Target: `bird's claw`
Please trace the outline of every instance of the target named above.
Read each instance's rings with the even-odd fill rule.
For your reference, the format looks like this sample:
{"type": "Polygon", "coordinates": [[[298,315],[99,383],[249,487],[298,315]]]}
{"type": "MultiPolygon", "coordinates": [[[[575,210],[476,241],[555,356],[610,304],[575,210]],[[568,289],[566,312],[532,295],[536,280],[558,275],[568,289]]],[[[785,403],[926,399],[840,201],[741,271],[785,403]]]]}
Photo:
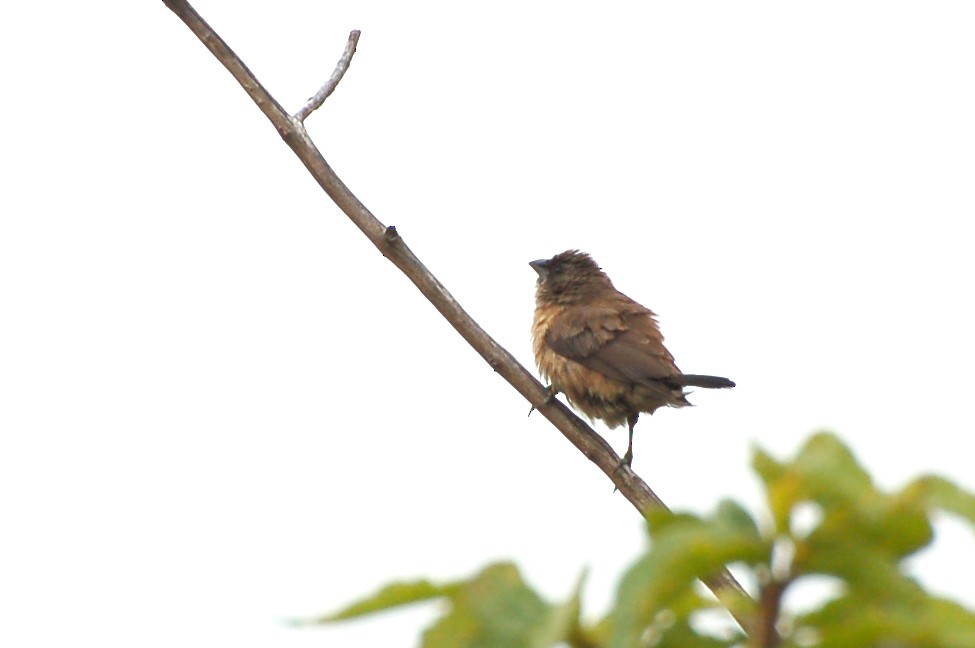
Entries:
{"type": "MultiPolygon", "coordinates": [[[[632,452],[627,451],[622,458],[618,464],[614,472],[618,474],[625,468],[631,470],[632,470],[631,463],[632,465],[632,452]]],[[[614,493],[619,490],[617,486],[614,486],[614,493]]]]}
{"type": "MultiPolygon", "coordinates": [[[[550,385],[545,388],[546,392],[545,398],[542,402],[542,405],[546,405],[550,403],[554,400],[556,396],[559,392],[550,385]]],[[[528,417],[534,411],[536,410],[536,406],[532,405],[529,410],[528,417]]]]}

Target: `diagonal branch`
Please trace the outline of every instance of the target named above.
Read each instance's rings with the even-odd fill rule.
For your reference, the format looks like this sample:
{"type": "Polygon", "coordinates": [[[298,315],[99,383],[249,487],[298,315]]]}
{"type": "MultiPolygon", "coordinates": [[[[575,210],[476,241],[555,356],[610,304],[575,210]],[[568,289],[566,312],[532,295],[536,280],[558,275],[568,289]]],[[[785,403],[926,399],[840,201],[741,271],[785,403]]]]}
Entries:
{"type": "Polygon", "coordinates": [[[319,108],[335,89],[347,71],[356,48],[360,34],[360,30],[353,30],[350,34],[345,50],[330,78],[314,96],[309,99],[307,104],[296,113],[295,118],[302,123],[314,110],[319,108]]]}
{"type": "MultiPolygon", "coordinates": [[[[588,425],[558,400],[550,398],[548,390],[505,349],[478,325],[438,280],[411,251],[393,226],[387,227],[376,218],[341,181],[325,160],[305,130],[301,116],[304,109],[292,118],[258,81],[242,61],[185,0],[163,0],[227,69],[262,111],[326,193],[387,259],[403,272],[454,328],[482,357],[495,370],[611,480],[617,488],[645,518],[653,511],[669,510],[644,481],[627,467],[620,468],[620,458],[610,446],[588,425]]],[[[718,598],[749,596],[726,568],[703,581],[718,598]]],[[[334,89],[341,77],[338,69],[323,89],[334,89]]],[[[353,32],[343,60],[346,67],[354,49],[353,32]]],[[[732,607],[730,611],[745,630],[749,629],[745,618],[732,607]]]]}

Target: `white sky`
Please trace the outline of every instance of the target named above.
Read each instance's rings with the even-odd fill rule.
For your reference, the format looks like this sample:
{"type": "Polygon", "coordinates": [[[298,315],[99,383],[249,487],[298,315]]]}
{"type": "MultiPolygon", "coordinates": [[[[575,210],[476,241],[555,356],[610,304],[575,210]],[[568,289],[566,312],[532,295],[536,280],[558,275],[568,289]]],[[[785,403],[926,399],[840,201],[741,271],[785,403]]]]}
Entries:
{"type": "MultiPolygon", "coordinates": [[[[412,646],[434,607],[334,628],[295,631],[282,621],[331,610],[393,578],[467,576],[492,559],[512,557],[550,600],[565,597],[582,566],[593,567],[585,603],[592,616],[604,612],[621,571],[643,547],[642,522],[610,483],[481,360],[329,201],[235,82],[161,2],[15,3],[0,24],[3,81],[0,215],[0,608],[0,644],[23,646],[67,645],[412,646]]],[[[740,385],[733,392],[696,392],[694,409],[661,412],[637,426],[635,468],[670,506],[706,512],[725,496],[757,505],[761,492],[747,464],[752,443],[788,455],[816,428],[836,429],[883,485],[892,488],[921,473],[938,472],[973,490],[973,217],[975,213],[975,7],[968,2],[666,3],[430,3],[199,0],[196,7],[291,112],[329,76],[352,28],[364,32],[350,73],[307,126],[331,165],[383,222],[396,225],[407,242],[480,323],[527,366],[535,275],[526,262],[576,246],[592,253],[623,291],[657,311],[670,348],[684,371],[728,375],[740,385]]],[[[972,534],[948,522],[916,569],[928,585],[972,605],[972,534]]],[[[606,438],[621,451],[626,432],[616,429],[606,438]]]]}

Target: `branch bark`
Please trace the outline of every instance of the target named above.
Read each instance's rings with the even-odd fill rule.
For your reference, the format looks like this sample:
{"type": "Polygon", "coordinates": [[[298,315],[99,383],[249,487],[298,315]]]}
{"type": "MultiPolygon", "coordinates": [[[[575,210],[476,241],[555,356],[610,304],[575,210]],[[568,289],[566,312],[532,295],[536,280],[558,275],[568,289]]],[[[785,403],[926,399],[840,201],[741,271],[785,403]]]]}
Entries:
{"type": "MultiPolygon", "coordinates": [[[[386,227],[367,209],[332,170],[305,130],[303,120],[325,100],[342,78],[354,52],[359,32],[352,32],[345,52],[331,78],[307,105],[293,116],[287,113],[261,84],[237,55],[185,0],[163,0],[164,4],[176,14],[242,86],[329,197],[369,239],[381,253],[409,278],[420,291],[481,357],[610,479],[616,487],[645,518],[653,511],[670,511],[645,482],[628,467],[619,468],[620,458],[605,440],[561,402],[550,397],[547,389],[506,350],[502,347],[473,320],[440,282],[413,253],[393,226],[386,227]]],[[[721,600],[728,596],[749,598],[746,592],[726,568],[718,574],[704,580],[705,584],[721,600]]],[[[749,631],[746,619],[732,609],[731,612],[744,630],[749,631]]]]}

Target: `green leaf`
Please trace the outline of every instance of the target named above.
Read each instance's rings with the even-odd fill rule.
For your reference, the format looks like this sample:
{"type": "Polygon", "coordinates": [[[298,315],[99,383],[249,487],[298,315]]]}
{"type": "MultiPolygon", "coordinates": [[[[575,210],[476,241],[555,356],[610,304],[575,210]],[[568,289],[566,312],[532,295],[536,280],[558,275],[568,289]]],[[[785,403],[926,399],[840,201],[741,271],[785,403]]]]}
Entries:
{"type": "Polygon", "coordinates": [[[924,476],[917,479],[906,487],[903,492],[904,496],[922,501],[927,509],[935,508],[958,515],[975,526],[975,495],[963,490],[953,483],[943,478],[935,476],[924,476]]]}
{"type": "Polygon", "coordinates": [[[752,467],[764,483],[773,520],[776,535],[788,532],[791,513],[796,503],[802,499],[808,497],[808,493],[802,491],[802,486],[798,476],[790,472],[786,465],[782,464],[760,448],[756,447],[753,450],[752,467]]]}
{"type": "Polygon", "coordinates": [[[452,610],[424,632],[422,644],[423,648],[534,648],[533,638],[548,621],[551,608],[538,597],[523,581],[516,567],[510,563],[498,563],[487,567],[474,578],[461,584],[450,596],[452,610]]]}
{"type": "Polygon", "coordinates": [[[810,538],[805,541],[797,543],[796,558],[794,569],[797,574],[828,574],[843,580],[851,591],[855,591],[857,595],[870,600],[882,601],[895,599],[912,600],[921,591],[918,585],[901,573],[898,562],[882,552],[878,552],[875,547],[848,542],[837,544],[810,538]]]}
{"type": "Polygon", "coordinates": [[[582,631],[580,622],[581,606],[581,591],[588,574],[588,569],[584,569],[577,580],[576,584],[568,600],[563,604],[551,607],[545,621],[531,632],[528,643],[534,648],[548,648],[562,642],[570,642],[573,637],[582,631]]]}
{"type": "Polygon", "coordinates": [[[833,551],[843,551],[846,546],[852,549],[868,548],[894,562],[913,553],[928,544],[933,539],[933,531],[926,512],[918,504],[877,493],[873,497],[856,505],[852,503],[835,503],[828,507],[823,506],[823,520],[809,535],[807,539],[810,543],[817,543],[831,547],[833,551]]]}
{"type": "Polygon", "coordinates": [[[795,619],[796,628],[813,630],[819,638],[819,645],[835,648],[860,648],[864,646],[897,646],[907,648],[971,648],[975,634],[975,614],[952,602],[928,596],[918,588],[916,595],[907,597],[891,597],[889,601],[878,602],[852,592],[828,603],[820,609],[795,619]]]}
{"type": "Polygon", "coordinates": [[[725,499],[720,501],[714,516],[714,521],[716,525],[745,534],[750,535],[757,539],[760,538],[760,533],[757,525],[754,519],[748,511],[738,503],[729,499],[725,499]]]}
{"type": "Polygon", "coordinates": [[[859,547],[868,546],[893,558],[905,557],[931,542],[933,534],[925,508],[914,499],[888,495],[875,488],[870,477],[845,445],[834,435],[825,432],[816,434],[805,443],[792,462],[780,464],[760,450],[756,450],[753,465],[764,481],[778,534],[789,534],[791,516],[796,504],[805,501],[817,503],[823,518],[811,534],[811,540],[831,545],[839,551],[846,544],[859,547]]]}
{"type": "Polygon", "coordinates": [[[740,638],[726,640],[698,633],[687,619],[677,619],[670,625],[656,634],[652,645],[656,648],[726,648],[736,645],[740,645],[740,638]]]}
{"type": "Polygon", "coordinates": [[[870,497],[876,492],[869,476],[857,461],[852,453],[835,435],[825,432],[820,432],[811,437],[801,449],[789,468],[802,477],[815,500],[826,506],[836,503],[857,502],[870,497]]]}
{"type": "Polygon", "coordinates": [[[859,502],[875,493],[869,476],[858,463],[847,447],[834,434],[821,432],[810,438],[802,447],[794,460],[787,464],[782,464],[760,449],[754,449],[752,465],[765,484],[777,534],[788,533],[791,514],[794,506],[800,501],[814,501],[826,507],[852,502],[859,502]]]}
{"type": "Polygon", "coordinates": [[[685,524],[699,522],[701,518],[690,513],[674,512],[665,509],[663,510],[652,510],[646,518],[649,535],[654,538],[658,533],[664,532],[669,528],[674,527],[678,527],[685,524]]]}
{"type": "Polygon", "coordinates": [[[612,623],[611,648],[626,648],[639,645],[640,638],[654,623],[659,613],[689,595],[696,580],[716,573],[727,564],[740,561],[748,563],[767,562],[771,551],[769,542],[761,538],[756,532],[753,524],[747,524],[742,517],[743,511],[728,503],[709,521],[687,515],[677,516],[668,522],[655,526],[651,550],[627,571],[619,588],[612,623]]]}
{"type": "Polygon", "coordinates": [[[938,598],[931,598],[928,603],[926,616],[932,626],[937,631],[939,644],[946,648],[962,648],[971,646],[975,635],[975,613],[952,601],[938,598]]]}
{"type": "Polygon", "coordinates": [[[385,586],[377,592],[358,601],[336,612],[324,615],[315,619],[296,622],[300,624],[325,624],[350,619],[423,601],[448,596],[458,588],[458,583],[452,583],[441,585],[436,585],[427,580],[392,583],[385,586]]]}

